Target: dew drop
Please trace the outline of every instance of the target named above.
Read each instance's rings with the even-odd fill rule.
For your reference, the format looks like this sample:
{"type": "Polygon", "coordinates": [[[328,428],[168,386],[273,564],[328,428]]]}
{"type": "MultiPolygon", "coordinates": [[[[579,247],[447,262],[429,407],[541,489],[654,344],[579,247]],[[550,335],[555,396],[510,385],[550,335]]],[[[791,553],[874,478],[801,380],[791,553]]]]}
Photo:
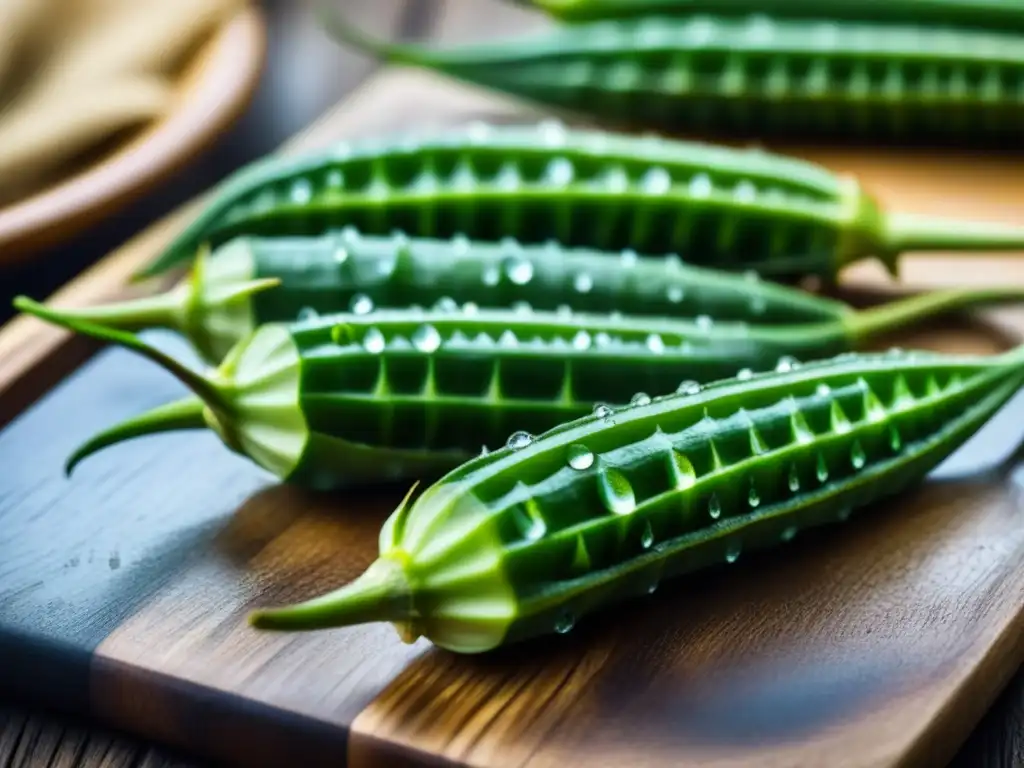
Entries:
{"type": "Polygon", "coordinates": [[[572,183],[575,175],[575,169],[572,162],[567,158],[563,157],[559,157],[551,160],[547,167],[545,175],[545,179],[548,184],[558,187],[565,187],[572,183]]]}
{"type": "Polygon", "coordinates": [[[826,397],[830,395],[831,389],[828,384],[822,383],[817,386],[816,390],[816,394],[820,397],[826,397]]]}
{"type": "Polygon", "coordinates": [[[654,594],[658,588],[659,584],[657,580],[654,580],[647,588],[647,594],[654,594]]]}
{"type": "Polygon", "coordinates": [[[612,343],[612,338],[610,334],[604,331],[599,331],[594,337],[595,344],[600,347],[609,347],[612,343]]]}
{"type": "Polygon", "coordinates": [[[599,492],[607,508],[615,514],[623,515],[632,513],[636,508],[636,501],[634,491],[628,479],[620,472],[612,468],[607,468],[599,476],[599,492]]]}
{"type": "Polygon", "coordinates": [[[685,295],[684,289],[680,286],[676,285],[671,285],[667,290],[667,298],[670,303],[677,304],[681,303],[684,299],[685,295]]]}
{"type": "Polygon", "coordinates": [[[516,314],[525,315],[532,313],[532,308],[529,302],[522,300],[514,302],[511,306],[512,309],[516,314]]]}
{"type": "Polygon", "coordinates": [[[482,282],[488,286],[496,286],[499,284],[501,275],[498,266],[491,264],[490,265],[486,265],[482,273],[482,282]]]}
{"type": "Polygon", "coordinates": [[[753,376],[753,371],[749,368],[744,368],[737,372],[736,378],[742,381],[751,379],[753,376]]]}
{"type": "Polygon", "coordinates": [[[890,447],[893,452],[899,452],[902,447],[902,441],[900,433],[895,425],[890,425],[889,431],[890,447]]]}
{"type": "Polygon", "coordinates": [[[613,413],[613,409],[606,404],[599,403],[594,406],[593,414],[599,418],[607,419],[611,417],[613,413]]]}
{"type": "Polygon", "coordinates": [[[333,255],[334,262],[340,265],[346,263],[350,255],[348,249],[341,245],[340,247],[336,248],[333,255]]]}
{"type": "Polygon", "coordinates": [[[468,301],[463,304],[463,313],[469,316],[476,315],[479,313],[479,306],[474,302],[468,301]]]}
{"type": "Polygon", "coordinates": [[[858,470],[864,467],[866,460],[866,456],[863,448],[859,440],[855,440],[851,448],[851,463],[854,468],[858,470]]]}
{"type": "Polygon", "coordinates": [[[571,306],[567,304],[561,304],[557,306],[555,311],[557,316],[564,318],[572,317],[573,312],[571,306]]]}
{"type": "Polygon", "coordinates": [[[694,395],[698,394],[703,390],[699,382],[692,380],[685,380],[679,384],[676,391],[678,394],[689,395],[694,395]]]}
{"type": "Polygon", "coordinates": [[[756,315],[763,315],[767,310],[767,302],[764,297],[756,296],[751,299],[750,306],[750,311],[756,315]]]}
{"type": "Polygon", "coordinates": [[[642,532],[640,542],[643,549],[648,549],[653,545],[654,539],[654,534],[650,522],[646,521],[642,532]]]}
{"type": "Polygon", "coordinates": [[[672,180],[670,175],[665,168],[659,167],[653,167],[646,172],[641,180],[641,186],[644,191],[651,194],[664,194],[670,190],[672,185],[672,180]]]}
{"type": "Polygon", "coordinates": [[[436,328],[432,325],[422,325],[412,334],[412,341],[415,348],[422,352],[429,353],[435,352],[441,345],[442,340],[440,335],[436,328]]]}
{"type": "Polygon", "coordinates": [[[589,293],[593,288],[594,283],[592,276],[582,271],[575,276],[573,283],[575,290],[580,293],[589,293]]]}
{"type": "Polygon", "coordinates": [[[309,202],[313,196],[313,189],[311,183],[306,179],[300,179],[293,184],[290,191],[290,195],[291,201],[297,204],[304,204],[309,202]]]}
{"type": "Polygon", "coordinates": [[[646,338],[646,345],[648,350],[655,354],[664,354],[666,347],[662,338],[659,334],[653,333],[646,338]]]}
{"type": "Polygon", "coordinates": [[[751,480],[748,496],[748,502],[750,507],[755,508],[760,505],[761,500],[753,480],[751,480]]]}
{"type": "Polygon", "coordinates": [[[705,314],[701,314],[696,317],[694,321],[698,328],[704,331],[708,331],[712,329],[714,323],[711,317],[705,314]]]}
{"type": "Polygon", "coordinates": [[[639,407],[649,405],[652,401],[650,396],[642,392],[638,392],[630,399],[630,405],[639,407]]]}
{"type": "Polygon", "coordinates": [[[819,453],[817,458],[816,475],[819,482],[823,483],[827,481],[829,476],[829,472],[824,455],[825,454],[819,453]]]}
{"type": "Polygon", "coordinates": [[[727,563],[735,563],[738,559],[741,553],[742,547],[740,541],[735,541],[730,543],[727,547],[725,555],[725,559],[727,563]]]}
{"type": "Polygon", "coordinates": [[[781,536],[782,541],[789,542],[793,540],[796,536],[798,532],[798,528],[795,526],[789,526],[782,531],[781,536]]]}
{"type": "Polygon", "coordinates": [[[753,183],[748,180],[742,180],[736,186],[734,192],[735,199],[742,202],[752,202],[756,199],[757,190],[753,183]]]}
{"type": "Polygon", "coordinates": [[[799,492],[801,485],[798,471],[796,466],[794,463],[790,468],[787,481],[789,490],[794,493],[799,492]]]}
{"type": "Polygon", "coordinates": [[[373,327],[366,332],[363,338],[363,346],[366,351],[372,354],[379,354],[385,349],[386,343],[385,336],[379,328],[373,327]]]}
{"type": "Polygon", "coordinates": [[[514,332],[510,330],[504,330],[498,338],[498,346],[506,348],[513,348],[518,346],[518,340],[514,332]]]}
{"type": "Polygon", "coordinates": [[[708,511],[710,516],[714,521],[720,518],[722,511],[721,503],[716,493],[713,493],[708,502],[708,511]]]}
{"type": "Polygon", "coordinates": [[[455,299],[445,296],[447,297],[442,297],[435,302],[434,309],[439,312],[446,313],[454,313],[459,310],[459,306],[455,299]]]}
{"type": "Polygon", "coordinates": [[[297,320],[301,322],[316,320],[319,316],[319,314],[315,308],[306,306],[300,309],[297,314],[297,320]]]}
{"type": "Polygon", "coordinates": [[[366,315],[373,311],[374,307],[374,303],[371,297],[364,293],[360,293],[353,296],[350,301],[350,311],[356,315],[366,315]]]}
{"type": "Polygon", "coordinates": [[[590,335],[587,331],[580,329],[573,338],[572,343],[573,348],[579,350],[585,350],[590,348],[592,343],[592,339],[590,335]]]}
{"type": "Polygon", "coordinates": [[[799,366],[799,361],[795,358],[791,356],[783,356],[778,361],[776,367],[776,371],[781,373],[793,371],[799,366]]]}
{"type": "Polygon", "coordinates": [[[622,251],[620,257],[621,265],[625,268],[631,268],[637,265],[639,257],[636,251],[632,249],[627,249],[622,251]]]}
{"type": "Polygon", "coordinates": [[[575,618],[572,613],[566,610],[561,612],[555,621],[554,628],[555,632],[559,634],[565,634],[571,631],[575,625],[575,618]]]}
{"type": "Polygon", "coordinates": [[[568,463],[571,468],[581,471],[586,470],[593,466],[595,459],[594,454],[585,446],[581,444],[573,444],[568,449],[568,463]]]}
{"type": "Polygon", "coordinates": [[[533,436],[527,432],[523,431],[516,431],[507,439],[506,446],[513,451],[523,449],[529,446],[533,441],[533,436]]]}
{"type": "Polygon", "coordinates": [[[515,256],[506,259],[504,263],[505,274],[509,281],[517,285],[527,285],[534,276],[534,267],[532,263],[524,258],[515,256]]]}
{"type": "Polygon", "coordinates": [[[709,175],[705,173],[700,173],[691,178],[689,185],[689,193],[695,197],[707,197],[711,195],[714,189],[712,181],[709,175]]]}

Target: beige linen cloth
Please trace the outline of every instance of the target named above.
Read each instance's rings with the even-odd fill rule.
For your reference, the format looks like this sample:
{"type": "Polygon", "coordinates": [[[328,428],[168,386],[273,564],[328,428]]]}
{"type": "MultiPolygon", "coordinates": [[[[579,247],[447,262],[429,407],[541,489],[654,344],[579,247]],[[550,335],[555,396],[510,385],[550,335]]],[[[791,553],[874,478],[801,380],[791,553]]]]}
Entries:
{"type": "Polygon", "coordinates": [[[184,63],[220,24],[246,4],[247,0],[0,0],[0,207],[36,192],[78,169],[83,160],[131,130],[138,129],[168,113],[177,97],[176,80],[184,63]]]}

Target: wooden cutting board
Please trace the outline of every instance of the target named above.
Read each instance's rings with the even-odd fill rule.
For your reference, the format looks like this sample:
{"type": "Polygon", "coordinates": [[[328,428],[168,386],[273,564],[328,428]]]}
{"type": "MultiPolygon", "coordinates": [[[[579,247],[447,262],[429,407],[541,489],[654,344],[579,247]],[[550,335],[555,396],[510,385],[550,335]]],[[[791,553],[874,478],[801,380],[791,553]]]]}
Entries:
{"type": "MultiPolygon", "coordinates": [[[[666,766],[938,766],[947,761],[1024,658],[1024,505],[1017,462],[1007,459],[1024,434],[1021,398],[920,487],[837,528],[809,534],[788,547],[673,583],[647,599],[581,623],[572,633],[478,657],[458,657],[421,642],[405,646],[387,624],[302,635],[260,634],[245,625],[250,608],[305,598],[355,577],[373,560],[378,528],[406,489],[382,487],[321,496],[278,484],[203,432],[158,436],[102,452],[66,480],[61,467],[70,449],[99,428],[183,394],[176,382],[130,352],[104,349],[33,319],[20,318],[0,332],[0,510],[0,693],[95,715],[121,728],[233,764],[272,765],[666,766]]],[[[1024,218],[1024,161],[997,157],[806,150],[801,154],[859,174],[888,204],[901,209],[1008,220],[1024,218]]],[[[421,73],[387,70],[288,148],[288,152],[414,125],[520,115],[520,107],[421,73]]],[[[78,305],[128,295],[125,279],[183,224],[194,205],[137,238],[51,299],[57,305],[78,305]]],[[[992,352],[1024,338],[1022,311],[1006,309],[900,338],[898,343],[964,351],[992,352]]],[[[920,257],[904,262],[908,288],[1024,281],[1024,258],[920,257]]],[[[848,284],[888,291],[882,272],[869,264],[849,272],[848,284]]],[[[160,347],[193,362],[184,344],[169,334],[147,334],[160,347]]]]}

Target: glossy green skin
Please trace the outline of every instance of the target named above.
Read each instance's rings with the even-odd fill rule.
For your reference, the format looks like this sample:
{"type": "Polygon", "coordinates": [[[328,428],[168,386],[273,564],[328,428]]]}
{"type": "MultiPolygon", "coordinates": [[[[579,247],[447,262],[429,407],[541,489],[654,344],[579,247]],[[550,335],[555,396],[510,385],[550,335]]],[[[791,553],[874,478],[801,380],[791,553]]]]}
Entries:
{"type": "Polygon", "coordinates": [[[1000,31],[1024,29],[1024,11],[1019,0],[828,0],[827,4],[816,0],[514,0],[518,4],[538,9],[564,22],[576,22],[607,18],[623,18],[654,15],[709,13],[723,14],[766,14],[776,17],[826,18],[833,20],[861,20],[883,22],[906,22],[922,25],[947,25],[961,28],[990,29],[1000,31]]]}
{"type": "Polygon", "coordinates": [[[639,256],[633,251],[613,253],[563,248],[556,243],[526,247],[509,238],[501,242],[471,242],[462,237],[449,240],[411,239],[402,234],[385,237],[365,236],[350,228],[342,232],[313,237],[245,238],[255,264],[254,278],[279,278],[280,286],[252,296],[255,324],[293,320],[304,315],[349,312],[363,314],[375,308],[431,307],[454,310],[465,305],[508,309],[527,302],[535,310],[555,311],[614,312],[637,316],[695,317],[704,314],[722,322],[795,323],[841,319],[854,311],[846,304],[804,291],[760,280],[756,274],[743,276],[691,266],[672,256],[639,256]]]}
{"type": "Polygon", "coordinates": [[[1020,350],[1007,356],[987,358],[897,354],[846,356],[744,381],[724,380],[690,396],[677,396],[561,425],[517,451],[507,448],[464,464],[424,491],[409,510],[396,511],[382,555],[401,563],[411,589],[411,637],[419,632],[439,645],[474,651],[568,629],[585,614],[646,595],[672,576],[735,560],[743,552],[779,546],[806,528],[845,520],[851,512],[916,483],[974,434],[1024,384],[1024,356],[1020,350]],[[474,613],[472,601],[446,618],[434,612],[437,605],[452,605],[456,595],[472,593],[473,583],[508,583],[514,593],[514,619],[507,630],[492,616],[474,613]],[[480,646],[458,647],[446,633],[456,623],[461,637],[479,630],[480,646]],[[499,567],[475,575],[460,562],[491,562],[495,553],[499,567]],[[464,579],[446,583],[440,573],[458,571],[464,579]],[[582,453],[594,456],[590,465],[571,465],[582,453]],[[416,584],[442,583],[435,591],[417,590],[416,584]]]}
{"type": "Polygon", "coordinates": [[[1024,51],[1017,35],[1004,31],[977,31],[853,21],[837,22],[752,15],[736,16],[703,14],[630,17],[559,26],[506,39],[439,48],[373,44],[352,37],[344,38],[388,61],[427,68],[576,117],[582,116],[606,126],[639,127],[670,133],[707,133],[767,136],[800,134],[855,139],[935,139],[972,142],[985,138],[1018,136],[1024,126],[1024,51]]]}
{"type": "Polygon", "coordinates": [[[479,124],[418,137],[363,140],[299,158],[272,157],[247,166],[224,182],[200,213],[141,275],[153,275],[192,260],[204,242],[214,248],[238,236],[312,236],[351,226],[364,234],[386,236],[398,230],[412,237],[496,240],[511,236],[525,245],[542,245],[554,239],[566,247],[654,254],[676,254],[689,263],[774,276],[833,275],[844,263],[873,254],[891,263],[884,217],[854,182],[815,164],[763,152],[594,131],[569,131],[556,122],[529,127],[497,127],[479,124]]]}
{"type": "Polygon", "coordinates": [[[435,311],[378,311],[371,316],[347,316],[342,324],[329,317],[293,325],[290,331],[300,354],[300,403],[312,439],[287,481],[320,489],[349,485],[354,475],[394,479],[444,470],[506,440],[514,430],[540,432],[592,411],[598,403],[627,404],[639,391],[656,396],[733,375],[743,368],[762,370],[791,364],[790,356],[811,359],[849,350],[853,344],[843,324],[832,323],[772,328],[754,326],[592,316],[486,311],[470,317],[435,311]],[[365,469],[355,472],[352,451],[335,440],[366,447],[365,469]]]}

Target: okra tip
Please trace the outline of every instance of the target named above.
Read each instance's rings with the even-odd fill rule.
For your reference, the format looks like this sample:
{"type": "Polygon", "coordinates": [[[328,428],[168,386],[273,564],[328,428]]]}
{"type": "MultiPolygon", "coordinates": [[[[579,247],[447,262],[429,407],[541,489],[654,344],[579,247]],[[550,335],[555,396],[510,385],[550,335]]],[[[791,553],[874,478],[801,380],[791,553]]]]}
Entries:
{"type": "Polygon", "coordinates": [[[397,560],[384,556],[377,560],[359,577],[342,588],[310,600],[284,607],[257,609],[249,614],[249,624],[257,629],[283,631],[306,631],[336,628],[374,622],[389,622],[400,623],[413,618],[411,588],[401,565],[397,560]]]}

